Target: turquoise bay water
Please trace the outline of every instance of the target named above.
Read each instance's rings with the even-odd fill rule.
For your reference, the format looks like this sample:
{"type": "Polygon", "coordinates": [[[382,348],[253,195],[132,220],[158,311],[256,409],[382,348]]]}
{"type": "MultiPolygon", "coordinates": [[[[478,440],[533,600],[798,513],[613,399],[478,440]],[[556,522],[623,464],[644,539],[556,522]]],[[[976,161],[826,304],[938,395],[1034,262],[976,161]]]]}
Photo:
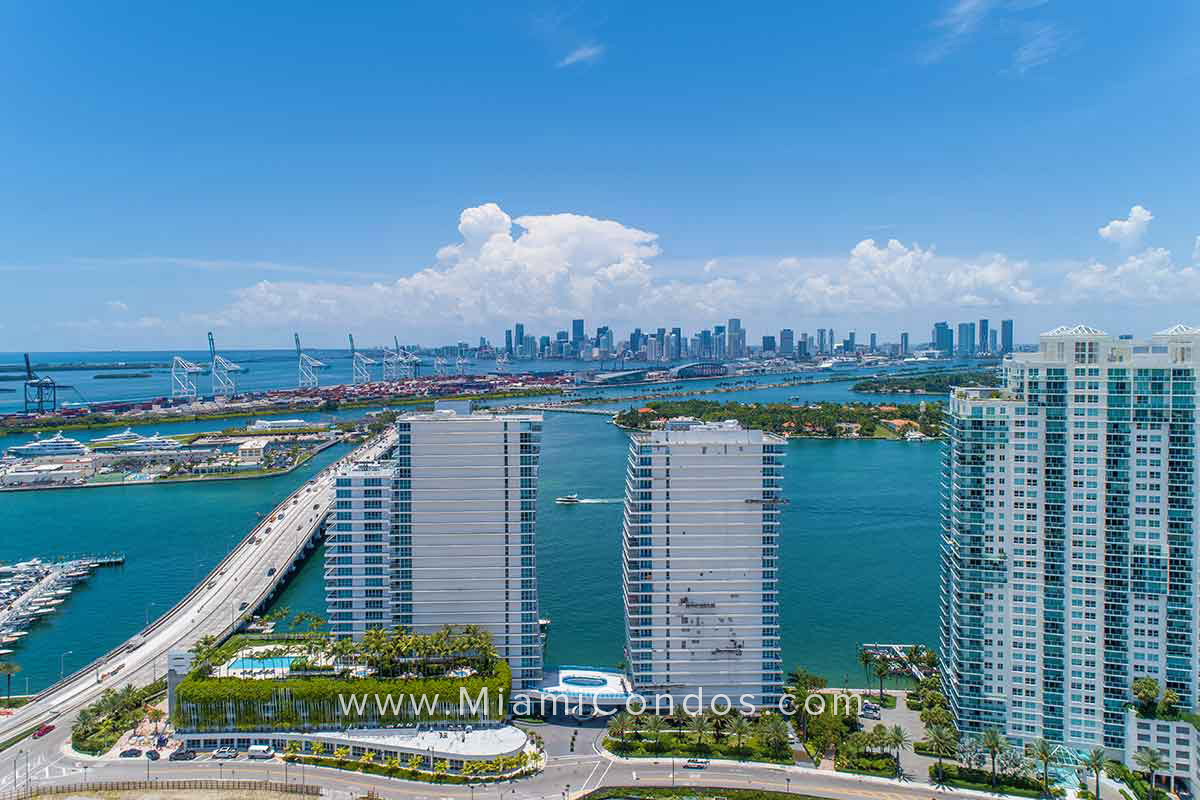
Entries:
{"type": "MultiPolygon", "coordinates": [[[[860,641],[933,642],[936,620],[938,445],[879,441],[796,440],[789,444],[785,473],[781,584],[784,661],[788,669],[800,664],[838,683],[862,684],[865,679],[854,657],[860,641]]],[[[68,672],[98,656],[174,605],[277,500],[346,450],[339,445],[290,475],[251,481],[0,494],[0,561],[112,551],[124,551],[130,559],[123,568],[98,570],[56,613],[37,625],[9,657],[23,667],[13,690],[38,689],[58,678],[61,652],[68,672]]],[[[619,556],[626,435],[599,416],[550,413],[544,427],[538,530],[541,613],[552,620],[546,662],[611,665],[621,660],[623,631],[619,556]],[[602,502],[558,506],[553,498],[571,493],[602,502]]],[[[276,606],[324,613],[320,550],[280,595],[276,606]]],[[[849,390],[845,383],[787,389],[805,397],[849,390]]],[[[181,432],[185,426],[158,425],[163,433],[181,432]]]]}

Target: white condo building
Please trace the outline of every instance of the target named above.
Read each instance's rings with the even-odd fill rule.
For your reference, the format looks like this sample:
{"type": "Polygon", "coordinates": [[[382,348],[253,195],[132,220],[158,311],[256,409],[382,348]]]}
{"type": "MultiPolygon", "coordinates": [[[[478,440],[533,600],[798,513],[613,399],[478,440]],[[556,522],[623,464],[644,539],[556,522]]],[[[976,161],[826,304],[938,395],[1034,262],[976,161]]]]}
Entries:
{"type": "Polygon", "coordinates": [[[326,552],[325,583],[331,630],[338,635],[359,638],[368,628],[401,626],[417,633],[431,633],[444,626],[474,624],[489,632],[499,653],[512,667],[514,689],[532,687],[542,678],[542,649],[539,629],[535,541],[536,504],[542,417],[535,415],[488,415],[439,410],[432,413],[406,415],[397,419],[398,442],[392,460],[344,467],[336,476],[336,496],[326,552]]]}
{"type": "Polygon", "coordinates": [[[1141,342],[1079,325],[1043,333],[1038,352],[1013,354],[1004,360],[1002,388],[955,388],[950,401],[943,466],[940,645],[944,683],[960,730],[971,735],[993,727],[1018,744],[1043,738],[1077,752],[1101,746],[1128,763],[1139,747],[1158,748],[1169,758],[1171,776],[1194,780],[1200,768],[1200,738],[1190,722],[1141,719],[1130,709],[1132,681],[1147,675],[1178,694],[1182,710],[1197,710],[1196,408],[1196,372],[1200,365],[1200,329],[1177,325],[1141,342]]]}
{"type": "Polygon", "coordinates": [[[677,702],[702,688],[706,704],[714,694],[726,694],[736,706],[744,694],[756,706],[778,704],[782,689],[778,597],[779,504],[785,440],[762,431],[741,429],[736,422],[700,423],[690,420],[672,420],[664,430],[633,434],[628,458],[623,535],[623,585],[625,597],[626,658],[635,691],[650,699],[656,694],[671,694],[677,702]]]}

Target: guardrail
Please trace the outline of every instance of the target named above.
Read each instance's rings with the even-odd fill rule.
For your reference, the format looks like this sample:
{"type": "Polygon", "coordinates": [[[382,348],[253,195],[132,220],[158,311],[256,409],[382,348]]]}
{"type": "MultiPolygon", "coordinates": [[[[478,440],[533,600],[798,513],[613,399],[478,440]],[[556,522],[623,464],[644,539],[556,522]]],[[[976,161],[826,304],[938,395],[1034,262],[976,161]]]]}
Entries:
{"type": "Polygon", "coordinates": [[[316,785],[287,783],[267,781],[243,780],[192,779],[194,780],[122,781],[45,785],[20,789],[10,796],[17,800],[29,800],[34,797],[89,792],[108,792],[150,790],[160,791],[181,790],[241,790],[271,792],[307,796],[320,796],[321,788],[316,785]]]}

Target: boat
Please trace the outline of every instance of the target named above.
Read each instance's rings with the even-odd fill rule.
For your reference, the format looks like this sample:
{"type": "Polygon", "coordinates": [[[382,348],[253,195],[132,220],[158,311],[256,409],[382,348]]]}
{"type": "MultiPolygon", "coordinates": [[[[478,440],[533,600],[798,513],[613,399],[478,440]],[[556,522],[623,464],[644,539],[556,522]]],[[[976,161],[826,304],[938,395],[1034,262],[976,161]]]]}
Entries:
{"type": "Polygon", "coordinates": [[[126,450],[136,450],[140,451],[151,450],[174,450],[183,447],[179,441],[166,437],[162,436],[156,432],[153,436],[145,437],[139,437],[138,441],[122,446],[121,449],[126,450]]]}
{"type": "Polygon", "coordinates": [[[90,452],[89,448],[77,440],[65,437],[60,430],[55,436],[43,440],[36,433],[34,441],[27,444],[9,448],[7,452],[10,456],[25,457],[59,456],[68,455],[83,455],[90,452]]]}
{"type": "Polygon", "coordinates": [[[122,432],[112,434],[92,440],[89,444],[93,447],[115,447],[137,442],[143,438],[140,434],[135,433],[128,427],[122,432]]]}
{"type": "Polygon", "coordinates": [[[565,496],[556,497],[555,502],[559,504],[579,504],[580,500],[577,493],[573,493],[565,496]]]}

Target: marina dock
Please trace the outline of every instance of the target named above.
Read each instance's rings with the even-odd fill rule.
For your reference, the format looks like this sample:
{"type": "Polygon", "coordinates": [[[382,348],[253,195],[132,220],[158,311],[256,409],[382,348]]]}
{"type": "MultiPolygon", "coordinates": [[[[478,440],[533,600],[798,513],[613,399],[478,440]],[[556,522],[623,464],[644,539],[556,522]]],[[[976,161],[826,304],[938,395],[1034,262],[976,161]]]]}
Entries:
{"type": "Polygon", "coordinates": [[[39,619],[52,615],[65,601],[77,584],[87,579],[95,568],[122,565],[125,559],[123,555],[107,555],[54,562],[47,562],[35,559],[11,565],[0,566],[0,657],[12,653],[13,647],[39,619]]]}
{"type": "Polygon", "coordinates": [[[864,643],[861,648],[871,653],[877,657],[882,658],[906,670],[918,682],[925,680],[925,673],[909,657],[909,652],[915,645],[907,644],[896,644],[864,643]]]}

